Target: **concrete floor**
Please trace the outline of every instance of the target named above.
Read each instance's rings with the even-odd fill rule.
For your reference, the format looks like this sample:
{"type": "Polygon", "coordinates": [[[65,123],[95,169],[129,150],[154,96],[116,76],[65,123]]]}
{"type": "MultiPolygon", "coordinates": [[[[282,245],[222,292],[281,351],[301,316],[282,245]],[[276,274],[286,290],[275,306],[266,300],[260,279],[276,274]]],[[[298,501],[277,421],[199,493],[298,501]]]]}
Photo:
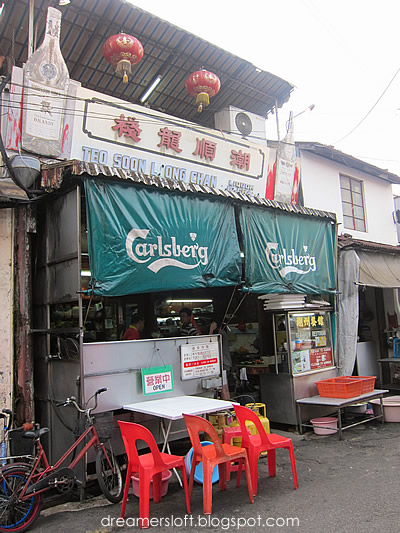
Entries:
{"type": "MultiPolygon", "coordinates": [[[[400,424],[382,424],[375,422],[344,431],[344,441],[339,441],[337,435],[317,436],[311,433],[301,436],[294,433],[285,433],[293,439],[299,480],[299,490],[294,490],[288,453],[284,449],[277,452],[277,478],[268,478],[266,458],[261,459],[259,469],[258,494],[253,505],[249,504],[246,484],[243,477],[240,489],[236,488],[234,476],[228,486],[228,491],[220,492],[216,483],[213,492],[213,514],[209,516],[202,515],[202,486],[196,485],[193,492],[191,517],[186,514],[183,492],[173,475],[167,494],[159,504],[150,503],[150,518],[156,519],[158,525],[152,526],[151,531],[214,532],[229,531],[295,531],[299,533],[368,533],[373,532],[398,533],[400,529],[398,506],[400,495],[400,424]]],[[[132,495],[128,501],[126,516],[130,521],[121,526],[116,523],[121,506],[109,504],[101,495],[83,504],[72,502],[45,509],[30,531],[34,533],[65,533],[69,532],[96,533],[126,532],[136,530],[131,519],[138,516],[138,499],[132,495]]]]}

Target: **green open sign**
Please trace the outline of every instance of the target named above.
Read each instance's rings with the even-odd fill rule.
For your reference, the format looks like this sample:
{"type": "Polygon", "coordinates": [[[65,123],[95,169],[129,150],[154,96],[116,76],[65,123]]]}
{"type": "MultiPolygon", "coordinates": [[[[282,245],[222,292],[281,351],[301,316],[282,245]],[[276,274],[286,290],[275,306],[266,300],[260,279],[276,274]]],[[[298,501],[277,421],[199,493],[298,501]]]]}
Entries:
{"type": "Polygon", "coordinates": [[[162,393],[172,391],[174,390],[173,376],[173,372],[172,365],[163,365],[165,366],[154,367],[143,369],[141,370],[142,376],[142,380],[143,394],[148,395],[162,393]]]}

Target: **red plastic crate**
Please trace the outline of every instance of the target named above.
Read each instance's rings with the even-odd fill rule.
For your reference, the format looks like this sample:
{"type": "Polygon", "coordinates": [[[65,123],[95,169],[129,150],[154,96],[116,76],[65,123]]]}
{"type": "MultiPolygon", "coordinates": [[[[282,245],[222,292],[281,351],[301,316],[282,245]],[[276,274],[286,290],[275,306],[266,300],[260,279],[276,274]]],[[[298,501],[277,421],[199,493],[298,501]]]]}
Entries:
{"type": "Polygon", "coordinates": [[[316,382],[319,393],[321,397],[342,398],[350,398],[358,396],[362,394],[363,386],[363,380],[357,380],[350,377],[343,376],[341,377],[333,378],[316,382]]]}
{"type": "Polygon", "coordinates": [[[361,394],[370,393],[368,392],[373,392],[375,385],[376,376],[352,376],[352,379],[360,380],[362,383],[362,390],[361,394]]]}

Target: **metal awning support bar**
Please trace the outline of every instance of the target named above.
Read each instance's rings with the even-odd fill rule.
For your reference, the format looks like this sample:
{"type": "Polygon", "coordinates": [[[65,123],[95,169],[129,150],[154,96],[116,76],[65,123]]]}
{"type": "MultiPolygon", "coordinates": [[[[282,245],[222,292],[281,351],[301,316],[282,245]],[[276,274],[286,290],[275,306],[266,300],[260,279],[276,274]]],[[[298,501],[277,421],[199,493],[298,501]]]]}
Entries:
{"type": "Polygon", "coordinates": [[[111,375],[122,374],[140,372],[142,368],[128,368],[124,369],[121,369],[109,371],[105,371],[96,373],[84,374],[85,378],[102,376],[111,375]]]}

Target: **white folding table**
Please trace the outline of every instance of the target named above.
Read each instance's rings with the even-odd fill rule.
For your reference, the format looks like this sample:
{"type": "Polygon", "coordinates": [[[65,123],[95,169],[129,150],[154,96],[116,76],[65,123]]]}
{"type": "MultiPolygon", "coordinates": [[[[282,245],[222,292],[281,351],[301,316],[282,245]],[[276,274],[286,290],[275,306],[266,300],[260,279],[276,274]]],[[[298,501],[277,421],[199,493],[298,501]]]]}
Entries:
{"type": "MultiPolygon", "coordinates": [[[[183,414],[196,415],[201,415],[213,412],[232,409],[236,402],[215,399],[197,396],[177,396],[175,397],[139,402],[123,405],[123,409],[155,416],[161,418],[161,427],[164,439],[162,453],[167,449],[171,454],[168,440],[171,433],[172,421],[183,418],[183,414]],[[168,420],[168,424],[166,429],[164,420],[168,420]]],[[[182,482],[176,472],[175,472],[180,483],[182,482]]]]}

